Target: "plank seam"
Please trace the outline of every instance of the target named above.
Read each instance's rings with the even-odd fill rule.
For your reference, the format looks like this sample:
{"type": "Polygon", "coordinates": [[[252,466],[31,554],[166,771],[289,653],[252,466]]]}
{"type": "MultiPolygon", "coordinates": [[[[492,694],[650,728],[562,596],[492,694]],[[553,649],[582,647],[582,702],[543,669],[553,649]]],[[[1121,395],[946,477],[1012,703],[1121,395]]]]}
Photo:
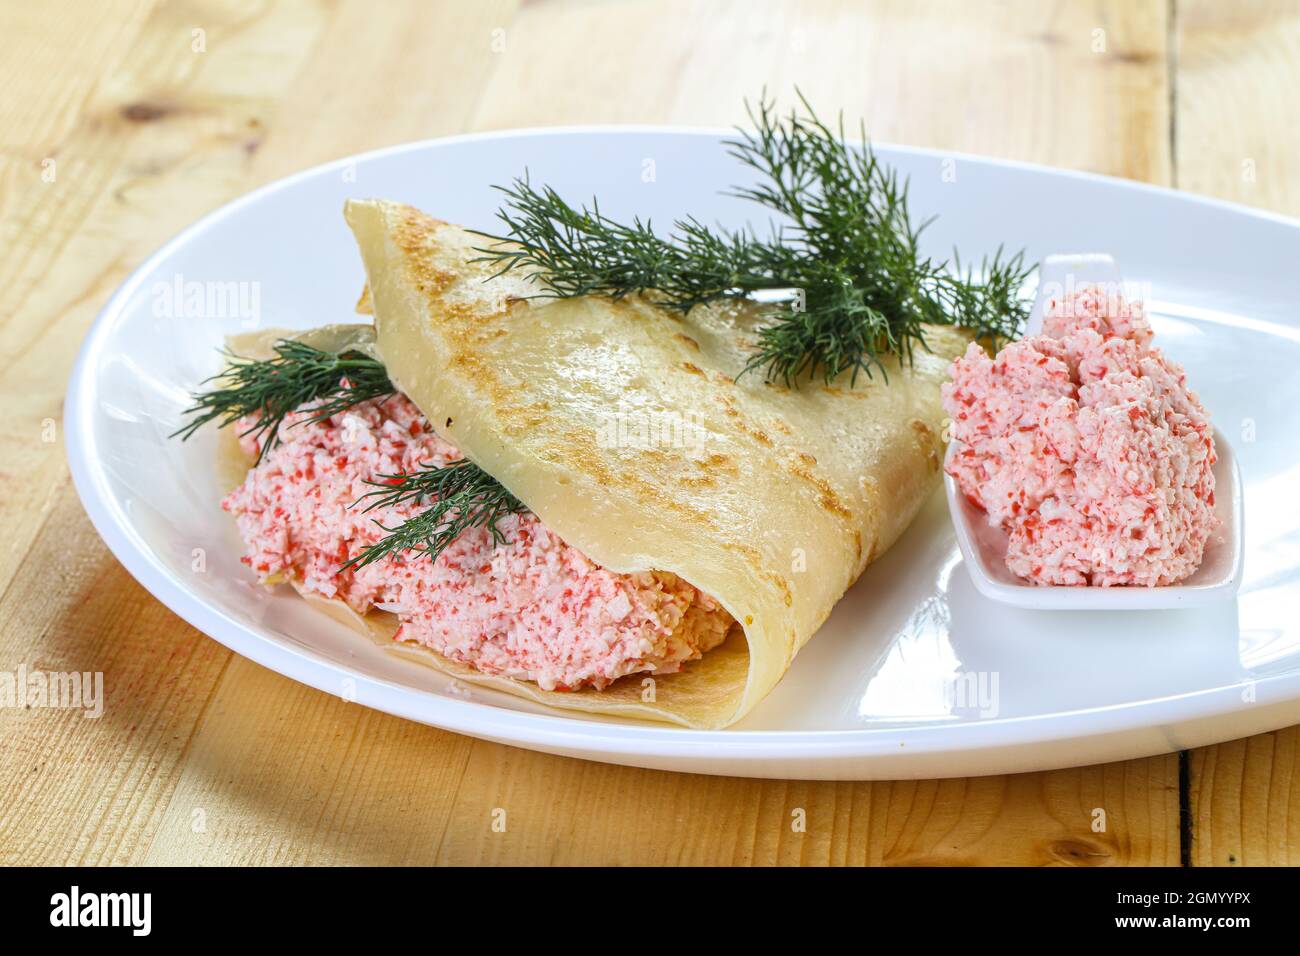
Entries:
{"type": "Polygon", "coordinates": [[[1192,867],[1193,823],[1190,796],[1190,755],[1188,750],[1180,750],[1178,762],[1179,766],[1179,837],[1180,867],[1192,867]]]}

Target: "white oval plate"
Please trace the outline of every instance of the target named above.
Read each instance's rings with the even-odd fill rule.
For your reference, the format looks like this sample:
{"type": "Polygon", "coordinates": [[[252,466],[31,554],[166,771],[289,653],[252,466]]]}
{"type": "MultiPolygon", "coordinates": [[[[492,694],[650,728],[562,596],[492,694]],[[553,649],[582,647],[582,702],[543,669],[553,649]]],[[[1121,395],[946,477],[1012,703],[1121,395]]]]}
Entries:
{"type": "Polygon", "coordinates": [[[958,246],[967,260],[1004,243],[1039,259],[1060,249],[1105,249],[1124,263],[1128,278],[1144,284],[1158,340],[1187,367],[1190,380],[1236,449],[1245,485],[1248,550],[1239,598],[1202,609],[1135,612],[1038,611],[1002,606],[978,594],[963,564],[939,489],[901,541],[864,574],[768,699],[737,727],[717,733],[567,716],[487,691],[457,687],[438,673],[383,652],[285,592],[264,591],[245,573],[232,524],[218,507],[211,430],[186,443],[168,439],[193,388],[216,369],[224,336],[256,325],[303,327],[350,319],[363,271],[340,210],[347,196],[404,200],[448,220],[490,229],[498,198],[489,187],[524,171],[577,200],[596,194],[612,216],[648,215],[661,222],[686,213],[736,226],[759,212],[718,192],[745,177],[719,144],[728,133],[639,127],[544,130],[474,135],[392,148],[319,167],[262,188],[194,224],[152,256],[115,292],[86,338],[69,386],[64,419],[72,474],[89,516],[113,552],[139,581],[177,614],[242,655],[311,686],[438,727],[549,752],[678,771],[804,778],[933,777],[1044,769],[1167,752],[1300,723],[1300,509],[1295,505],[1300,453],[1291,418],[1300,401],[1299,226],[1289,220],[1137,184],[1011,163],[882,146],[881,156],[911,177],[915,218],[940,214],[925,236],[932,254],[958,246]]]}

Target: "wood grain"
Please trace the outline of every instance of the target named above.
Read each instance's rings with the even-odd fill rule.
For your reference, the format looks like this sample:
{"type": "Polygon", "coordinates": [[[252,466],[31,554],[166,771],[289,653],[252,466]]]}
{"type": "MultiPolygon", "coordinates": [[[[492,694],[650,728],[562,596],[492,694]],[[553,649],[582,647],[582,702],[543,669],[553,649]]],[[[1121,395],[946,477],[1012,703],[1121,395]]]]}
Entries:
{"type": "Polygon", "coordinates": [[[672,0],[651,4],[545,2],[526,5],[506,32],[506,49],[473,116],[476,128],[494,128],[581,122],[664,122],[716,126],[744,120],[743,100],[763,89],[788,98],[797,86],[815,103],[836,104],[851,119],[862,116],[873,139],[1038,161],[1164,183],[1169,177],[1166,5],[1161,1],[1046,3],[1028,1],[971,5],[963,2],[760,2],[696,3],[672,0]],[[603,49],[618,49],[617,57],[592,55],[603,49]],[[520,96],[520,91],[541,89],[547,94],[520,96]]]}
{"type": "MultiPolygon", "coordinates": [[[[111,289],[151,250],[198,215],[272,177],[377,145],[471,129],[587,122],[734,123],[743,96],[801,86],[811,99],[866,116],[875,138],[1052,163],[1168,183],[1174,171],[1171,149],[1194,125],[1171,137],[1169,67],[1170,6],[1163,2],[870,3],[420,2],[114,3],[0,4],[0,301],[7,415],[0,422],[0,503],[11,546],[0,550],[0,668],[104,670],[109,704],[98,721],[65,710],[0,710],[0,863],[474,863],[1176,864],[1179,859],[1178,757],[1017,776],[906,783],[799,783],[667,774],[552,757],[450,735],[363,709],[284,679],[230,653],[177,620],[134,583],[105,550],[75,502],[58,442],[41,441],[45,422],[59,419],[62,391],[79,339],[111,289]],[[48,158],[57,161],[54,182],[40,178],[48,158]],[[1106,830],[1094,833],[1095,809],[1105,810],[1106,830]]],[[[1269,749],[1277,783],[1252,800],[1286,844],[1293,777],[1269,749]]],[[[1260,764],[1261,751],[1236,764],[1212,747],[1197,774],[1203,788],[1260,764]]],[[[1197,828],[1233,821],[1202,799],[1197,828]]]]}
{"type": "Polygon", "coordinates": [[[760,781],[655,772],[553,757],[440,733],[301,688],[242,659],[235,659],[195,739],[146,863],[595,864],[622,865],[927,864],[1113,865],[1119,863],[1176,864],[1177,828],[1176,756],[1050,773],[931,782],[855,783],[760,781]],[[1096,807],[1106,811],[1104,832],[1093,832],[1096,807]]]}
{"type": "MultiPolygon", "coordinates": [[[[1179,187],[1300,217],[1300,182],[1293,173],[1300,161],[1300,135],[1294,122],[1296,89],[1300,82],[1300,2],[1267,2],[1263,0],[1226,4],[1197,0],[1179,0],[1176,11],[1176,78],[1175,145],[1179,187]]],[[[1189,796],[1193,825],[1192,861],[1196,865],[1300,865],[1300,776],[1297,772],[1300,728],[1293,728],[1196,750],[1190,754],[1191,787],[1189,796]]]]}
{"type": "Polygon", "coordinates": [[[1174,126],[1179,188],[1300,217],[1300,182],[1294,173],[1300,150],[1300,132],[1294,123],[1296,82],[1300,81],[1300,1],[1255,0],[1226,4],[1205,0],[1179,0],[1175,14],[1177,95],[1174,126]]]}

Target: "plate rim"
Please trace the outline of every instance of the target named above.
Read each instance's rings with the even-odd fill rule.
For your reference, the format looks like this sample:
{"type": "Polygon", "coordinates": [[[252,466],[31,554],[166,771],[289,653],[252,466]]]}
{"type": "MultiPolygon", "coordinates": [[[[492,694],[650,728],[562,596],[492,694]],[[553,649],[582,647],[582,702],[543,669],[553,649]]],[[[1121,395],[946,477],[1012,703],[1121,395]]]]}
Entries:
{"type": "MultiPolygon", "coordinates": [[[[484,131],[423,139],[369,150],[321,163],[268,182],[211,210],[176,233],[146,258],[114,290],[85,333],[68,381],[63,418],[65,454],[82,507],[115,558],[151,595],[192,626],[233,651],[294,680],[338,696],[326,685],[325,674],[355,678],[358,704],[456,732],[540,748],[570,748],[584,756],[615,759],[631,756],[701,762],[693,770],[708,772],[705,760],[723,757],[745,764],[815,759],[925,756],[978,749],[998,750],[1125,734],[1239,711],[1232,703],[1243,686],[1254,685],[1260,697],[1256,707],[1300,702],[1300,673],[1267,675],[1173,695],[1059,712],[944,724],[813,730],[697,730],[668,724],[596,721],[560,714],[535,714],[503,708],[489,701],[461,700],[350,671],[346,666],[303,647],[285,646],[260,636],[191,593],[159,563],[108,493],[89,424],[96,384],[91,373],[102,344],[119,325],[128,302],[150,272],[186,242],[247,207],[304,180],[363,161],[467,142],[540,136],[611,135],[684,135],[714,139],[736,135],[735,128],[647,124],[581,124],[484,131]]],[[[872,141],[878,152],[961,159],[984,165],[1079,180],[1154,195],[1300,229],[1300,219],[1171,188],[1084,171],[961,152],[872,141]]]]}

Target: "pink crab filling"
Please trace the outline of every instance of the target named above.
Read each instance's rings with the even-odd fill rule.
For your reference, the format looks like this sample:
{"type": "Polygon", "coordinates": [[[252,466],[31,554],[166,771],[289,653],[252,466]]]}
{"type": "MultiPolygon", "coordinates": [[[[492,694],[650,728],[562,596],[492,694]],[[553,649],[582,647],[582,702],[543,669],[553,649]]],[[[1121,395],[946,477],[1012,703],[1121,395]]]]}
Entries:
{"type": "MultiPolygon", "coordinates": [[[[425,464],[444,465],[461,457],[459,451],[434,433],[416,406],[402,395],[367,402],[317,424],[298,412],[280,430],[281,440],[221,504],[235,515],[246,546],[245,561],[266,584],[287,579],[314,593],[342,600],[361,614],[375,607],[396,614],[401,623],[396,639],[420,644],[486,673],[536,682],[544,690],[572,690],[589,685],[601,689],[620,677],[639,672],[670,674],[722,642],[734,620],[716,601],[673,574],[656,571],[621,575],[601,568],[553,534],[531,513],[507,517],[498,524],[507,542],[497,545],[486,527],[467,530],[434,561],[413,551],[340,572],[340,564],[386,535],[380,524],[391,528],[425,509],[428,503],[406,503],[365,513],[353,503],[374,488],[366,480],[415,471],[425,464]]],[[[252,455],[259,450],[246,438],[245,451],[252,455]]]]}
{"type": "Polygon", "coordinates": [[[1207,413],[1186,385],[1184,370],[1150,345],[1152,334],[1140,305],[1089,286],[1060,301],[1052,300],[1045,311],[1043,334],[1009,344],[992,359],[975,343],[953,365],[942,395],[958,447],[947,468],[969,500],[986,512],[990,523],[1008,531],[1007,567],[1019,576],[1042,585],[1171,585],[1189,576],[1199,567],[1209,535],[1216,527],[1213,435],[1207,413]]]}

